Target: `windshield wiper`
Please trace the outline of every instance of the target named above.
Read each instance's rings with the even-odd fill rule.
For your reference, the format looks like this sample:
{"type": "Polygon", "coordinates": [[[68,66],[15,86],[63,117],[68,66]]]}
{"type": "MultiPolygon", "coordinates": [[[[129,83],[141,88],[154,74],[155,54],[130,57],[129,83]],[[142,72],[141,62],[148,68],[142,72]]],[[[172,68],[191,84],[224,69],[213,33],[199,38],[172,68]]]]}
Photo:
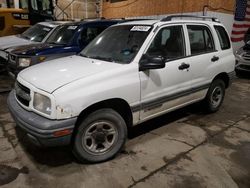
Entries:
{"type": "Polygon", "coordinates": [[[112,58],[108,57],[94,56],[90,56],[89,58],[101,60],[105,61],[114,62],[115,62],[112,58]]]}
{"type": "Polygon", "coordinates": [[[82,53],[78,54],[83,57],[89,58],[89,56],[87,56],[84,54],[80,54],[82,53]]]}
{"type": "Polygon", "coordinates": [[[67,45],[63,43],[60,44],[56,42],[45,42],[48,44],[61,45],[67,45]]]}
{"type": "Polygon", "coordinates": [[[25,39],[30,40],[30,38],[29,37],[24,35],[20,35],[20,37],[25,39]]]}

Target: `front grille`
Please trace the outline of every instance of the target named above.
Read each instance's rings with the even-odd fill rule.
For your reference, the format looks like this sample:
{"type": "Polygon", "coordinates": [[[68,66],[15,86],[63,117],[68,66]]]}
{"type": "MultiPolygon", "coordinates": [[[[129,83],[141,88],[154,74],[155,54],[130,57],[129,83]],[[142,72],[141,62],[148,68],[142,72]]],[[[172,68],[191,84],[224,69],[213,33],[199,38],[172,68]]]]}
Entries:
{"type": "Polygon", "coordinates": [[[250,61],[250,52],[246,52],[248,53],[244,53],[242,56],[243,59],[247,61],[250,61]]]}
{"type": "Polygon", "coordinates": [[[2,57],[0,57],[0,64],[6,64],[7,61],[5,61],[7,60],[2,57]]]}
{"type": "Polygon", "coordinates": [[[16,62],[16,58],[17,58],[15,55],[11,54],[9,56],[9,60],[13,62],[16,62]]]}
{"type": "Polygon", "coordinates": [[[16,59],[17,61],[17,56],[13,55],[14,54],[9,54],[8,59],[8,63],[12,68],[15,67],[16,69],[17,65],[17,63],[16,59]]]}
{"type": "Polygon", "coordinates": [[[15,85],[16,96],[19,102],[28,107],[29,105],[30,99],[31,101],[30,94],[30,89],[24,86],[18,82],[16,82],[15,85]]]}

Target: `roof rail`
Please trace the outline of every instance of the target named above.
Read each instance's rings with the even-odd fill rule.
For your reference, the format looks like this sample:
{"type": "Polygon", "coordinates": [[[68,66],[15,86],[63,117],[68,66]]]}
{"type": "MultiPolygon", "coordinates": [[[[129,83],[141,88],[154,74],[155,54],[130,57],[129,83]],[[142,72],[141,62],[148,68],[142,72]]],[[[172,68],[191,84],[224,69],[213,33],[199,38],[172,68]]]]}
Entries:
{"type": "Polygon", "coordinates": [[[214,17],[202,16],[188,15],[171,15],[166,17],[160,20],[163,21],[170,21],[174,18],[196,18],[205,20],[206,19],[210,19],[214,22],[220,22],[218,18],[214,17]]]}

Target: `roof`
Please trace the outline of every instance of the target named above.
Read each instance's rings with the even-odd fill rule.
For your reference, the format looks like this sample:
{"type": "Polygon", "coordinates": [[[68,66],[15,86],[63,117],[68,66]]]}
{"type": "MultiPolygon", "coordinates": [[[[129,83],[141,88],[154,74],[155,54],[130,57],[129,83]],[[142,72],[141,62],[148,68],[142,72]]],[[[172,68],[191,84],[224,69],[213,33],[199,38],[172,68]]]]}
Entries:
{"type": "Polygon", "coordinates": [[[167,24],[178,23],[195,23],[210,24],[214,25],[215,23],[217,24],[221,24],[217,21],[214,21],[215,18],[211,18],[207,17],[207,18],[204,17],[204,18],[197,16],[198,17],[194,16],[189,18],[187,15],[187,17],[183,16],[185,17],[180,17],[179,19],[175,19],[173,16],[174,19],[160,20],[146,20],[130,21],[123,23],[118,24],[121,25],[157,25],[159,26],[167,24]],[[213,21],[207,20],[203,20],[205,19],[213,19],[213,21]]]}
{"type": "Polygon", "coordinates": [[[140,20],[136,21],[130,21],[119,24],[121,25],[153,25],[158,22],[160,22],[160,20],[140,20]]]}
{"type": "Polygon", "coordinates": [[[50,21],[48,22],[41,22],[37,23],[39,24],[50,27],[55,27],[61,25],[70,23],[74,23],[75,22],[67,21],[50,21]]]}
{"type": "Polygon", "coordinates": [[[73,21],[69,23],[66,23],[66,25],[82,25],[92,23],[106,23],[115,22],[119,22],[119,20],[105,19],[95,19],[91,20],[86,20],[74,22],[73,21]]]}

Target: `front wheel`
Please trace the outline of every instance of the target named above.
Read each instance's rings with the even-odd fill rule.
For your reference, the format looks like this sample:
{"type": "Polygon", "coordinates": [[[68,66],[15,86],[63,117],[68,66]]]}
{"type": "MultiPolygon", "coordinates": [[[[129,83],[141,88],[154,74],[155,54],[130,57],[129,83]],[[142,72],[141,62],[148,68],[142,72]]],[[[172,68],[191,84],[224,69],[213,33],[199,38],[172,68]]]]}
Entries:
{"type": "Polygon", "coordinates": [[[92,113],[83,120],[78,129],[75,136],[73,148],[73,152],[78,159],[82,162],[88,161],[89,162],[100,162],[105,161],[115,156],[122,148],[125,143],[127,136],[127,127],[125,122],[121,115],[115,111],[111,109],[101,109],[92,113]]]}
{"type": "Polygon", "coordinates": [[[207,112],[212,113],[218,111],[224,99],[225,93],[225,84],[223,80],[219,79],[213,81],[208,91],[205,99],[204,100],[204,104],[207,111],[207,112]]]}

